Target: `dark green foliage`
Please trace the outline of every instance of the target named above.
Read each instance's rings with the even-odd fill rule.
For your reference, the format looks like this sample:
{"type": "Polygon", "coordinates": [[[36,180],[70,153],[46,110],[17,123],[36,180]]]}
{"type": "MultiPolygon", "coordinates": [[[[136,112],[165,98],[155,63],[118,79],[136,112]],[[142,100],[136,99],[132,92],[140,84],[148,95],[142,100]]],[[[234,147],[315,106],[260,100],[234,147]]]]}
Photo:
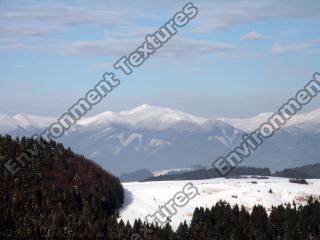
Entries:
{"type": "Polygon", "coordinates": [[[289,182],[292,183],[303,184],[308,185],[308,182],[304,179],[289,179],[289,182]]]}
{"type": "Polygon", "coordinates": [[[308,165],[304,166],[290,169],[285,169],[283,170],[278,172],[278,170],[274,175],[276,176],[290,178],[298,178],[305,179],[303,178],[310,179],[319,179],[320,177],[320,163],[316,164],[308,165]]]}
{"type": "MultiPolygon", "coordinates": [[[[171,174],[163,175],[155,177],[151,177],[143,181],[162,181],[183,180],[201,180],[206,179],[217,178],[221,177],[217,172],[216,170],[212,168],[213,169],[202,169],[184,173],[171,174]]],[[[271,176],[271,171],[267,168],[244,167],[237,167],[231,172],[229,173],[227,177],[237,177],[241,175],[254,175],[267,176],[271,176]]]]}
{"type": "MultiPolygon", "coordinates": [[[[237,167],[226,176],[228,178],[236,178],[242,175],[253,175],[260,176],[254,178],[261,179],[267,179],[266,175],[267,176],[274,176],[279,177],[307,179],[320,179],[320,164],[315,164],[311,165],[308,165],[300,167],[289,169],[285,169],[281,171],[278,171],[272,175],[270,169],[266,168],[245,167],[239,166],[237,167]]],[[[196,170],[188,172],[173,174],[167,174],[159,176],[154,177],[150,177],[143,181],[161,181],[184,180],[201,180],[206,179],[217,178],[221,177],[216,170],[211,168],[212,169],[204,169],[196,170]]]]}
{"type": "MultiPolygon", "coordinates": [[[[107,236],[106,227],[109,221],[108,217],[116,213],[123,203],[124,197],[123,189],[119,180],[89,160],[75,154],[69,149],[65,149],[62,144],[44,141],[45,147],[39,152],[39,156],[34,158],[30,162],[25,161],[25,165],[17,176],[13,177],[6,171],[0,178],[0,239],[4,239],[14,237],[26,239],[57,238],[72,236],[97,236],[98,232],[102,236],[107,236]]],[[[9,159],[13,159],[26,149],[34,144],[34,140],[25,138],[14,140],[8,136],[0,138],[0,155],[6,157],[1,159],[1,166],[9,159]]]]}
{"type": "MultiPolygon", "coordinates": [[[[219,202],[210,209],[200,208],[195,209],[190,226],[183,222],[174,233],[168,224],[161,228],[142,224],[139,220],[135,222],[134,226],[127,225],[125,229],[126,233],[131,232],[132,239],[163,240],[171,239],[174,240],[293,240],[320,239],[320,205],[319,201],[310,199],[307,205],[299,208],[290,205],[284,206],[273,207],[269,216],[263,206],[255,206],[250,213],[242,207],[241,210],[237,205],[233,207],[224,202],[219,202]]],[[[123,240],[120,238],[110,238],[112,239],[123,240]]],[[[131,239],[129,237],[122,239],[131,239]]]]}

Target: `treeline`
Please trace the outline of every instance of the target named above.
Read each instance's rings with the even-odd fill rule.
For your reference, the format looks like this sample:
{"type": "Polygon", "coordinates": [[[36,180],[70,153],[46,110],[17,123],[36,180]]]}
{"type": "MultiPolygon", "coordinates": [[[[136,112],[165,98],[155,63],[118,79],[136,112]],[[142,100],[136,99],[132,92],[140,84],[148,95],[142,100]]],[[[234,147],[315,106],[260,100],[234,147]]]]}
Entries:
{"type": "Polygon", "coordinates": [[[320,163],[318,164],[307,165],[305,166],[288,169],[285,169],[281,171],[277,171],[274,175],[280,177],[293,178],[297,178],[304,179],[302,178],[311,179],[319,179],[320,177],[320,163]]]}
{"type": "Polygon", "coordinates": [[[200,208],[195,209],[190,226],[185,222],[181,224],[175,232],[171,227],[169,222],[163,227],[142,223],[141,220],[136,220],[132,226],[128,223],[121,221],[118,224],[115,219],[109,225],[109,234],[106,239],[115,240],[122,240],[126,239],[135,240],[233,240],[306,240],[310,239],[315,240],[320,240],[320,205],[319,200],[313,200],[310,198],[307,205],[298,207],[291,205],[273,207],[270,214],[268,215],[265,208],[261,206],[255,206],[250,213],[243,207],[239,208],[236,204],[233,208],[228,204],[224,202],[219,202],[210,209],[200,208]]]}
{"type": "MultiPolygon", "coordinates": [[[[237,177],[243,175],[270,176],[301,179],[320,179],[320,164],[311,164],[313,165],[308,165],[300,167],[281,170],[283,171],[278,171],[272,174],[269,168],[244,167],[238,167],[229,173],[226,177],[231,178],[237,177]]],[[[201,180],[221,177],[214,168],[209,169],[203,169],[191,171],[186,173],[168,174],[148,178],[142,181],[163,181],[186,180],[201,180]]]]}
{"type": "MultiPolygon", "coordinates": [[[[3,169],[0,178],[0,239],[60,239],[75,236],[84,238],[96,232],[107,235],[107,228],[103,228],[108,224],[108,218],[116,213],[122,205],[124,200],[124,191],[120,182],[117,178],[108,173],[91,161],[73,153],[70,149],[65,149],[62,144],[51,141],[44,141],[45,147],[38,156],[24,166],[18,175],[14,177],[3,169]],[[104,233],[101,229],[105,229],[104,233]]],[[[13,140],[10,136],[0,137],[0,143],[1,167],[10,159],[13,159],[28,148],[35,144],[35,140],[25,138],[13,140]]]]}
{"type": "MultiPolygon", "coordinates": [[[[159,176],[147,178],[147,179],[143,181],[163,181],[184,180],[201,180],[206,179],[217,178],[221,177],[217,172],[215,169],[211,168],[212,169],[201,169],[184,173],[172,174],[161,175],[159,176]]],[[[268,176],[272,175],[270,169],[266,168],[244,167],[237,167],[227,176],[230,177],[236,177],[242,175],[253,175],[268,176]]]]}

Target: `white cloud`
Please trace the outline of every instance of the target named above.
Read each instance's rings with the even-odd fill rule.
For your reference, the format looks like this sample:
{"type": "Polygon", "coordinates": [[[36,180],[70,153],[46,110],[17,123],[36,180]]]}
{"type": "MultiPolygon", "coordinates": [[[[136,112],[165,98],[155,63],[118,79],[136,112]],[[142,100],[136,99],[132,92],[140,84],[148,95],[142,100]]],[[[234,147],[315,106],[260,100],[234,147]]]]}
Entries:
{"type": "Polygon", "coordinates": [[[177,38],[170,40],[170,41],[161,51],[160,56],[167,57],[174,57],[193,56],[197,56],[216,53],[221,53],[233,51],[237,49],[235,45],[227,43],[223,43],[208,41],[192,39],[184,38],[179,37],[181,38],[177,38]]]}
{"type": "Polygon", "coordinates": [[[276,55],[289,53],[294,52],[298,52],[313,48],[319,45],[320,45],[320,39],[316,39],[316,40],[307,41],[299,43],[290,44],[286,44],[274,43],[271,49],[271,53],[276,55]]]}
{"type": "MultiPolygon", "coordinates": [[[[87,41],[79,41],[67,43],[61,49],[65,54],[74,55],[114,55],[116,56],[127,55],[133,51],[139,46],[141,45],[145,38],[121,38],[107,37],[101,40],[87,41]]],[[[220,43],[195,39],[179,37],[175,36],[171,41],[164,45],[160,52],[158,50],[158,56],[163,57],[180,57],[189,55],[192,56],[196,56],[213,53],[222,52],[227,52],[235,50],[236,46],[226,43],[220,43]]],[[[57,46],[57,51],[59,48],[57,46]]]]}
{"type": "MultiPolygon", "coordinates": [[[[107,3],[110,5],[100,5],[100,0],[91,4],[78,3],[68,4],[62,1],[57,3],[37,1],[26,4],[17,4],[4,1],[0,11],[0,50],[22,50],[56,52],[74,55],[123,55],[134,50],[143,40],[144,35],[155,31],[154,27],[159,27],[158,23],[154,20],[159,18],[167,20],[168,12],[173,13],[174,9],[181,4],[174,4],[175,6],[168,7],[169,2],[156,3],[144,1],[136,6],[129,3],[107,3]],[[73,30],[80,26],[98,30],[96,35],[91,38],[85,38],[84,32],[73,34],[73,30]],[[106,36],[97,39],[107,29],[106,36]],[[59,36],[51,34],[62,32],[59,36]],[[73,39],[69,39],[71,34],[73,39]]],[[[317,0],[306,0],[302,2],[297,0],[269,1],[255,1],[241,0],[239,1],[200,1],[195,3],[199,9],[199,15],[185,31],[201,32],[206,33],[218,30],[227,29],[238,25],[272,19],[284,19],[319,18],[320,6],[317,0]]],[[[194,56],[220,52],[234,51],[237,47],[229,43],[220,43],[212,41],[193,39],[193,35],[188,32],[188,38],[184,38],[179,33],[179,38],[173,39],[161,52],[158,56],[180,56],[187,53],[194,56]]],[[[276,54],[291,51],[302,46],[287,46],[274,44],[272,52],[276,54]]],[[[269,37],[257,32],[251,32],[243,36],[243,40],[260,40],[269,37]]]]}
{"type": "Polygon", "coordinates": [[[269,39],[272,37],[265,35],[264,35],[255,31],[251,31],[253,32],[250,32],[246,34],[242,37],[242,40],[250,41],[254,41],[261,40],[269,39]]]}
{"type": "Polygon", "coordinates": [[[46,34],[65,30],[70,27],[90,25],[94,25],[102,27],[112,27],[120,25],[129,25],[133,16],[138,16],[137,10],[130,8],[115,8],[111,6],[109,7],[100,8],[92,6],[81,5],[71,5],[59,3],[55,4],[56,3],[38,2],[30,2],[30,4],[23,4],[19,5],[11,4],[4,4],[2,7],[0,16],[1,38],[16,39],[27,38],[46,35],[46,34]]]}
{"type": "Polygon", "coordinates": [[[307,0],[303,1],[295,0],[284,0],[280,1],[276,0],[262,1],[255,1],[244,0],[240,1],[223,1],[199,4],[199,14],[197,22],[199,23],[195,29],[195,32],[209,32],[226,29],[243,24],[272,19],[274,20],[279,19],[303,19],[320,18],[319,11],[320,13],[320,3],[316,0],[307,0]]]}
{"type": "MultiPolygon", "coordinates": [[[[136,20],[155,19],[168,14],[164,9],[168,9],[168,2],[156,3],[144,1],[136,6],[128,3],[122,4],[97,2],[93,1],[90,5],[83,2],[76,4],[71,4],[61,1],[54,3],[38,1],[33,1],[23,4],[16,4],[13,2],[3,1],[0,12],[0,25],[3,31],[0,32],[1,36],[14,37],[18,34],[23,37],[30,37],[49,33],[55,31],[60,31],[70,27],[88,24],[107,27],[124,26],[132,25],[136,20]]],[[[318,0],[307,0],[303,1],[295,0],[285,0],[253,1],[243,0],[237,1],[199,1],[195,4],[199,9],[199,14],[197,18],[198,25],[195,24],[195,31],[204,32],[210,32],[217,30],[226,29],[237,25],[264,20],[272,19],[319,18],[320,6],[318,0]]],[[[177,4],[169,5],[175,10],[177,4]]]]}
{"type": "MultiPolygon", "coordinates": [[[[27,50],[31,50],[41,52],[50,52],[59,53],[67,55],[100,56],[118,56],[127,55],[133,51],[142,44],[146,35],[154,33],[156,29],[147,27],[145,28],[137,27],[139,28],[130,28],[124,29],[120,32],[115,32],[107,31],[102,38],[93,40],[76,40],[76,41],[56,39],[50,39],[45,42],[41,42],[41,44],[33,44],[28,41],[21,43],[13,41],[6,45],[5,49],[18,50],[22,49],[27,50]]],[[[238,48],[234,45],[229,43],[208,41],[209,40],[198,40],[190,37],[174,36],[169,42],[164,45],[160,52],[158,51],[157,56],[166,58],[169,57],[196,56],[205,55],[213,53],[217,53],[232,52],[238,48]]],[[[93,66],[97,68],[104,66],[93,66]]]]}

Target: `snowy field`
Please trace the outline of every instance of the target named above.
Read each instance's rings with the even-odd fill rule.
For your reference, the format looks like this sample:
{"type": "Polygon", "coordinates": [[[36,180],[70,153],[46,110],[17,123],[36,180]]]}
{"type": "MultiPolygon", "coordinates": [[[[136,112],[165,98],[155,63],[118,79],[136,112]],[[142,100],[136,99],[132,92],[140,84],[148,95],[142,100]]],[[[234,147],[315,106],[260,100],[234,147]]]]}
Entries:
{"type": "Polygon", "coordinates": [[[128,219],[132,224],[137,217],[144,221],[146,215],[152,214],[167,202],[188,183],[191,182],[198,188],[199,194],[184,207],[177,208],[178,212],[171,220],[172,227],[176,229],[182,221],[186,220],[189,224],[191,220],[193,212],[196,207],[206,207],[211,208],[214,204],[220,200],[224,200],[228,202],[232,205],[236,204],[245,206],[250,211],[254,205],[262,205],[269,210],[274,206],[287,203],[292,203],[294,200],[298,205],[306,203],[308,196],[320,196],[320,179],[314,180],[308,180],[309,185],[305,185],[290,183],[288,178],[277,178],[273,177],[268,179],[253,179],[249,178],[243,179],[226,179],[222,178],[194,181],[179,181],[149,182],[141,183],[135,182],[123,184],[126,196],[125,205],[120,214],[120,218],[126,222],[128,219]]]}

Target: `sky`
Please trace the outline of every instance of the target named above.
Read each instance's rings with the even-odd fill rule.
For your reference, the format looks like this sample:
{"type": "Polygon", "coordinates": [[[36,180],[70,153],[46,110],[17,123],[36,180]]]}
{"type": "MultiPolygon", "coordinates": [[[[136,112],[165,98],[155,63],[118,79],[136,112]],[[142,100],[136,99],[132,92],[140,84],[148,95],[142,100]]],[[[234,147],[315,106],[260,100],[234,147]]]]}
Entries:
{"type": "MultiPolygon", "coordinates": [[[[274,112],[310,80],[314,72],[320,72],[320,4],[318,0],[247,1],[217,0],[192,2],[199,10],[198,15],[175,36],[129,76],[114,70],[112,66],[119,58],[132,52],[144,41],[144,36],[151,34],[168,21],[176,12],[181,10],[187,1],[115,1],[30,1],[20,1],[0,0],[0,114],[10,114],[24,113],[47,116],[59,116],[64,112],[98,82],[106,71],[115,72],[121,80],[121,85],[89,113],[91,115],[110,110],[117,111],[128,109],[144,104],[168,107],[207,117],[247,117],[266,112],[274,112]]],[[[305,109],[307,111],[319,107],[320,103],[319,97],[305,109]]]]}

